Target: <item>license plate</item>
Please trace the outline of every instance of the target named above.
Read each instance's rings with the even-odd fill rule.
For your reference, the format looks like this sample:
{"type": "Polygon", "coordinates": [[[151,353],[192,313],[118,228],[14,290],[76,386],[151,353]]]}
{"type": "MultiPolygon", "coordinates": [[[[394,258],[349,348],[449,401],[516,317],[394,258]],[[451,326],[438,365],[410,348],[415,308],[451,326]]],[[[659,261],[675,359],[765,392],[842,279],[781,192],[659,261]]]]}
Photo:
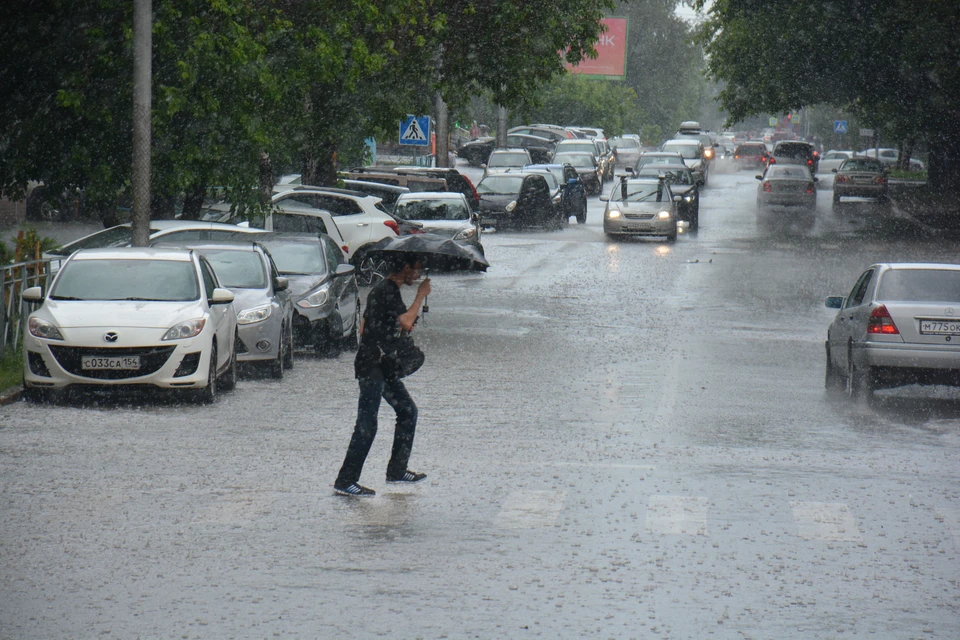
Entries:
{"type": "Polygon", "coordinates": [[[854,178],[852,183],[859,184],[870,184],[874,181],[873,180],[869,178],[854,178]]]}
{"type": "Polygon", "coordinates": [[[89,370],[138,370],[140,367],[140,356],[108,357],[88,356],[82,358],[81,365],[82,369],[89,370]]]}
{"type": "Polygon", "coordinates": [[[920,320],[920,334],[946,335],[960,335],[960,320],[940,321],[942,320],[920,320]]]}
{"type": "Polygon", "coordinates": [[[484,225],[492,225],[496,224],[496,219],[492,218],[485,218],[481,219],[481,224],[484,225]]]}

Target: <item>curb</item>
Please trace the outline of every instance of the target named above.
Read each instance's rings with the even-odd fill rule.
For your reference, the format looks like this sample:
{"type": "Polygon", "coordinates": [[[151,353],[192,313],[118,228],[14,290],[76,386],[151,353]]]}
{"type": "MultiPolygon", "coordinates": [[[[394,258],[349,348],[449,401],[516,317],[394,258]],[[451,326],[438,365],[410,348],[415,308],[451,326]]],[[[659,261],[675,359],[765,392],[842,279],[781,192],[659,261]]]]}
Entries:
{"type": "Polygon", "coordinates": [[[17,386],[4,390],[0,391],[0,406],[11,404],[20,400],[22,396],[23,390],[21,386],[17,386]]]}

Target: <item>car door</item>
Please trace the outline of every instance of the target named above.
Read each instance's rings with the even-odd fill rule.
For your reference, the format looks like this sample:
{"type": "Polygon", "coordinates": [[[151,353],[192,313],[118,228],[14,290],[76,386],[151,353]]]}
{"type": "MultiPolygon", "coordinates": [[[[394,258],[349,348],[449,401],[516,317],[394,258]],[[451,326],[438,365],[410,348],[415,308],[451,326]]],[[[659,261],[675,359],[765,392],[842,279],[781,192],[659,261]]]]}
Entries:
{"type": "Polygon", "coordinates": [[[293,303],[288,289],[277,291],[274,285],[281,276],[272,257],[265,247],[263,250],[263,258],[266,262],[267,271],[270,275],[270,279],[269,290],[270,294],[281,311],[287,327],[292,327],[293,313],[293,303]]]}
{"type": "Polygon", "coordinates": [[[354,276],[335,276],[337,269],[341,264],[347,264],[344,255],[329,236],[322,238],[325,259],[328,269],[332,276],[331,287],[332,294],[338,301],[337,305],[342,319],[345,333],[352,331],[357,316],[356,312],[359,306],[359,290],[354,276]]]}
{"type": "Polygon", "coordinates": [[[335,218],[338,228],[352,250],[367,244],[371,240],[372,224],[371,216],[363,211],[360,205],[351,198],[343,197],[333,194],[297,194],[296,198],[316,208],[327,210],[335,218]]]}
{"type": "MultiPolygon", "coordinates": [[[[831,357],[840,369],[845,369],[849,366],[848,359],[849,345],[853,342],[861,341],[866,333],[866,318],[863,310],[870,306],[863,304],[874,273],[874,269],[868,269],[858,279],[842,306],[828,331],[828,339],[831,351],[831,357]],[[863,328],[856,326],[862,317],[863,328]]],[[[868,309],[865,315],[870,315],[868,309]]]]}
{"type": "Polygon", "coordinates": [[[214,305],[210,304],[214,288],[220,288],[220,284],[213,269],[203,256],[199,258],[202,277],[210,316],[214,324],[216,338],[218,346],[217,369],[222,369],[232,356],[235,349],[235,340],[236,312],[232,304],[220,304],[214,305]]]}

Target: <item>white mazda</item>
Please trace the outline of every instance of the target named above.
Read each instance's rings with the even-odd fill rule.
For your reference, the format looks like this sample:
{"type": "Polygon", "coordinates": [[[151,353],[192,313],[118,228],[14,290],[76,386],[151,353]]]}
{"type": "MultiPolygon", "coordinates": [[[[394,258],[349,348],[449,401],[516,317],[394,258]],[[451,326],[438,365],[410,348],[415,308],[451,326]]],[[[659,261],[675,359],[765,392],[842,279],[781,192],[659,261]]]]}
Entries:
{"type": "Polygon", "coordinates": [[[65,261],[45,296],[40,287],[27,288],[22,295],[24,302],[41,304],[29,316],[24,327],[24,390],[28,398],[37,399],[72,386],[140,386],[188,390],[200,401],[211,402],[219,390],[235,386],[237,320],[231,291],[221,287],[210,264],[198,253],[188,250],[118,248],[81,250],[65,261]]]}

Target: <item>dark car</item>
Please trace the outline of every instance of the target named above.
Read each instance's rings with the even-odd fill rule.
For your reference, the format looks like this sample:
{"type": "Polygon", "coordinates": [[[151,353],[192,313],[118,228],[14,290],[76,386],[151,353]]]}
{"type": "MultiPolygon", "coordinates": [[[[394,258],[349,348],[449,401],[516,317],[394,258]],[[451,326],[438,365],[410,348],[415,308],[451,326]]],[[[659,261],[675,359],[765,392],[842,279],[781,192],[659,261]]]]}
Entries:
{"type": "Polygon", "coordinates": [[[567,164],[571,165],[576,169],[581,180],[587,190],[593,194],[599,194],[602,190],[602,181],[601,170],[598,164],[595,156],[589,153],[581,153],[557,153],[554,157],[554,163],[567,164]]]}
{"type": "Polygon", "coordinates": [[[471,180],[454,168],[406,166],[400,166],[391,168],[380,167],[370,168],[353,168],[350,172],[359,173],[366,171],[374,171],[380,173],[391,173],[401,176],[418,176],[446,180],[446,191],[463,193],[475,211],[479,203],[479,197],[471,180]]]}
{"type": "MultiPolygon", "coordinates": [[[[526,149],[534,162],[541,163],[550,162],[555,144],[552,140],[543,137],[521,134],[508,134],[507,139],[507,148],[526,149]]],[[[496,147],[496,138],[491,138],[473,140],[462,146],[458,152],[458,156],[465,159],[473,166],[479,166],[487,163],[491,154],[496,147]]]]}
{"type": "Polygon", "coordinates": [[[765,145],[761,142],[750,142],[740,144],[735,148],[733,157],[735,170],[739,171],[745,169],[753,169],[765,167],[769,159],[769,153],[765,145]]]}
{"type": "Polygon", "coordinates": [[[536,226],[551,228],[558,228],[561,222],[556,214],[548,184],[542,175],[510,172],[487,175],[476,185],[480,198],[480,209],[481,225],[499,230],[505,227],[536,226]]]}
{"type": "Polygon", "coordinates": [[[772,155],[771,163],[780,164],[798,164],[807,166],[815,174],[818,170],[819,155],[815,151],[814,146],[810,143],[800,141],[786,140],[782,140],[775,143],[772,155]]]}
{"type": "Polygon", "coordinates": [[[523,170],[543,170],[550,171],[555,177],[560,186],[561,192],[561,206],[563,214],[567,217],[574,216],[579,224],[585,224],[587,213],[587,199],[586,188],[576,168],[569,164],[554,164],[526,165],[523,170]]]}
{"type": "Polygon", "coordinates": [[[311,346],[320,355],[336,355],[343,347],[356,348],[360,318],[360,298],[354,267],[348,263],[342,251],[330,237],[324,234],[310,236],[289,234],[268,233],[258,236],[258,241],[269,249],[280,275],[288,279],[288,290],[294,305],[293,333],[294,345],[311,346]]]}
{"type": "Polygon", "coordinates": [[[691,170],[685,164],[680,163],[676,164],[646,164],[633,174],[636,179],[662,179],[670,184],[671,194],[681,196],[678,209],[679,219],[688,222],[690,231],[697,231],[699,227],[699,185],[691,170]]]}

